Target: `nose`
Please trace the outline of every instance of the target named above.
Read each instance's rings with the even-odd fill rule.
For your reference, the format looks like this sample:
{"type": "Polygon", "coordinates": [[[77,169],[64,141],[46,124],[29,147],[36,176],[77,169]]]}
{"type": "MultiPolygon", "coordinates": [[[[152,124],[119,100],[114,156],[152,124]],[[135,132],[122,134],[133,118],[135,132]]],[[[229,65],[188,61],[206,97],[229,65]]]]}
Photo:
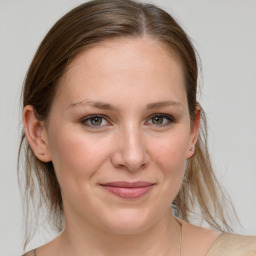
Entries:
{"type": "Polygon", "coordinates": [[[117,147],[112,157],[112,162],[115,167],[118,168],[126,169],[132,172],[137,171],[144,168],[148,165],[149,160],[149,156],[146,150],[145,143],[142,131],[140,131],[139,127],[131,127],[119,131],[118,139],[117,143],[117,147]]]}

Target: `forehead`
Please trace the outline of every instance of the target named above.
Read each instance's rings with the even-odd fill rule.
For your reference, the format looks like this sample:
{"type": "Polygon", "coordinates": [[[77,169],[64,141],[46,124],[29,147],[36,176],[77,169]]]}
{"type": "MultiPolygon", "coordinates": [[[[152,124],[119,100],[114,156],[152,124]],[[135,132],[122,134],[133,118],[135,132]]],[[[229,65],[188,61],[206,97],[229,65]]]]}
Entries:
{"type": "MultiPolygon", "coordinates": [[[[107,40],[85,50],[74,58],[69,65],[65,73],[61,78],[59,92],[65,90],[66,93],[76,87],[83,87],[86,92],[93,91],[99,93],[110,91],[108,89],[125,89],[132,87],[135,91],[141,85],[148,84],[148,90],[154,88],[156,94],[161,83],[169,86],[176,90],[179,89],[185,90],[182,67],[178,55],[169,47],[160,41],[147,37],[142,38],[120,38],[107,40]],[[178,85],[176,89],[171,85],[178,85]]],[[[73,92],[70,96],[80,97],[73,92]]]]}

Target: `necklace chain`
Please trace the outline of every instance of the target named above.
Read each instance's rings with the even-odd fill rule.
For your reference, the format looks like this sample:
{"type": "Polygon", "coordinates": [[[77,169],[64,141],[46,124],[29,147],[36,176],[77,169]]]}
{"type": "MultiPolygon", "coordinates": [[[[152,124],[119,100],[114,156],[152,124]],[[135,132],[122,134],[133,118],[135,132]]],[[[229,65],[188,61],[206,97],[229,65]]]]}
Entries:
{"type": "Polygon", "coordinates": [[[182,256],[182,244],[183,236],[182,223],[179,222],[180,226],[180,231],[179,246],[179,256],[182,256]]]}
{"type": "MultiPolygon", "coordinates": [[[[179,245],[179,256],[182,256],[182,248],[183,234],[182,223],[178,221],[178,222],[180,226],[180,230],[179,245]]],[[[36,248],[34,251],[35,255],[36,256],[36,248]]]]}

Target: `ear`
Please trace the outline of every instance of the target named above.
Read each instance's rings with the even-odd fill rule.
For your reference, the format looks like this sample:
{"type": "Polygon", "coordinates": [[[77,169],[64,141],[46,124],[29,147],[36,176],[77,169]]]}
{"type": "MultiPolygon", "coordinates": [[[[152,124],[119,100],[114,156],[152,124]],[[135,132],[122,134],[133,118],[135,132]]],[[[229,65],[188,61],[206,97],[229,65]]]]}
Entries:
{"type": "Polygon", "coordinates": [[[196,108],[195,113],[195,119],[193,123],[193,127],[191,127],[191,131],[190,138],[189,146],[187,154],[187,158],[189,158],[193,156],[195,150],[195,146],[198,138],[199,129],[200,125],[200,109],[201,111],[199,104],[196,108]]]}
{"type": "Polygon", "coordinates": [[[39,121],[35,114],[34,106],[28,105],[24,107],[23,114],[23,121],[27,140],[38,159],[44,162],[48,162],[52,160],[51,159],[48,144],[46,129],[43,121],[39,121]]]}

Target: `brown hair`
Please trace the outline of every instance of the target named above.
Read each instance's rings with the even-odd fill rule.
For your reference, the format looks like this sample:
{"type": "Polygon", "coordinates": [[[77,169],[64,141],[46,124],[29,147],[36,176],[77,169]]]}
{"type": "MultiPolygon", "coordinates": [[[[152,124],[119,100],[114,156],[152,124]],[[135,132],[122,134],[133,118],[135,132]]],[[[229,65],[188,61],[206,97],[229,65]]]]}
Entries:
{"type": "MultiPolygon", "coordinates": [[[[195,110],[198,104],[197,95],[198,66],[195,51],[186,33],[168,13],[153,5],[140,3],[129,0],[95,0],[83,4],[72,10],[60,19],[50,30],[41,43],[29,68],[25,81],[23,91],[23,106],[32,105],[39,120],[47,120],[48,115],[58,87],[58,81],[65,71],[68,65],[73,58],[85,49],[105,40],[117,37],[141,37],[146,35],[163,43],[175,51],[179,58],[183,67],[185,84],[191,121],[193,123],[195,110]]],[[[207,145],[206,121],[204,113],[201,108],[201,126],[194,156],[188,161],[183,184],[173,204],[177,216],[187,221],[197,205],[203,219],[213,227],[219,230],[230,230],[223,209],[222,202],[218,199],[223,197],[223,193],[215,177],[210,160],[207,145]]],[[[25,209],[27,213],[31,205],[38,211],[46,208],[47,218],[51,224],[59,230],[63,228],[62,216],[63,212],[61,193],[52,162],[42,162],[36,157],[27,141],[23,129],[19,153],[19,160],[23,146],[25,153],[25,209]],[[35,197],[37,191],[39,195],[39,199],[35,197]]],[[[29,228],[28,217],[25,228],[29,228]]],[[[27,238],[29,240],[31,233],[27,232],[27,238]]]]}

